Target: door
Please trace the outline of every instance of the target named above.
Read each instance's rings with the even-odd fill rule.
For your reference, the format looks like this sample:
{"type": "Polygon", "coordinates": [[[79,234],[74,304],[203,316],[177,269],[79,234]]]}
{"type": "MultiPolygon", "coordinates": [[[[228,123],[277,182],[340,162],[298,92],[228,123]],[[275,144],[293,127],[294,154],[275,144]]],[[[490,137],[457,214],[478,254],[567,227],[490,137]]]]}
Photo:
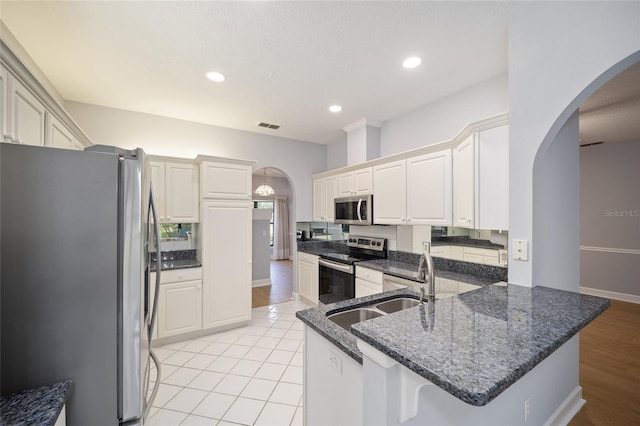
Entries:
{"type": "Polygon", "coordinates": [[[453,226],[469,228],[474,228],[475,222],[474,208],[475,200],[475,150],[474,135],[470,135],[467,139],[454,148],[453,156],[453,226]]]}
{"type": "Polygon", "coordinates": [[[188,164],[172,163],[166,163],[165,168],[165,207],[166,221],[172,223],[189,223],[198,222],[198,171],[197,166],[188,164]]]}
{"type": "Polygon", "coordinates": [[[46,146],[64,149],[78,149],[76,139],[61,121],[51,114],[47,114],[47,137],[46,146]]]}
{"type": "Polygon", "coordinates": [[[374,220],[374,224],[405,224],[406,208],[406,160],[401,160],[376,166],[374,166],[373,172],[373,176],[375,192],[373,200],[374,206],[373,210],[374,220]]]}
{"type": "Polygon", "coordinates": [[[10,109],[9,132],[12,136],[14,142],[30,145],[45,146],[45,120],[46,110],[44,105],[21,83],[15,78],[10,78],[10,90],[9,97],[10,109]]]}
{"type": "Polygon", "coordinates": [[[312,184],[313,196],[313,221],[325,221],[326,203],[325,192],[324,179],[314,179],[312,184]]]}
{"type": "Polygon", "coordinates": [[[158,338],[162,338],[202,329],[201,328],[202,320],[202,302],[201,293],[202,281],[192,281],[180,282],[168,284],[164,284],[160,286],[158,324],[158,338]]]}
{"type": "Polygon", "coordinates": [[[252,202],[216,201],[204,201],[202,205],[201,221],[203,246],[203,329],[238,323],[251,320],[251,310],[252,206],[252,202]]]}
{"type": "Polygon", "coordinates": [[[452,222],[452,166],[451,149],[415,157],[407,160],[407,224],[420,224],[442,226],[450,226],[452,222]]]}

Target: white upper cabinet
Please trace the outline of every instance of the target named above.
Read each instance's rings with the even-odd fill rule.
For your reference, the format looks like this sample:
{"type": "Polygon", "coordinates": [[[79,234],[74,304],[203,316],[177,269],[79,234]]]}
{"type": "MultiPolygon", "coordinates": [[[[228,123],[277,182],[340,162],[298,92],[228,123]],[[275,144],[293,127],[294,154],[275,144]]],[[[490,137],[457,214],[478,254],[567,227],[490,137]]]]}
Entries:
{"type": "Polygon", "coordinates": [[[374,166],[373,171],[373,183],[375,190],[373,198],[373,212],[375,224],[406,224],[406,204],[407,200],[406,183],[406,160],[400,160],[379,165],[374,166]]]}
{"type": "Polygon", "coordinates": [[[372,167],[367,167],[365,168],[340,174],[337,177],[338,184],[337,197],[344,197],[348,196],[373,194],[373,171],[372,167]]]}
{"type": "Polygon", "coordinates": [[[335,214],[334,209],[334,201],[338,193],[338,176],[331,176],[324,178],[319,178],[313,179],[313,221],[320,221],[333,222],[335,214]]]}
{"type": "Polygon", "coordinates": [[[200,179],[201,199],[245,199],[250,200],[252,195],[252,170],[251,165],[208,161],[202,161],[200,165],[200,179]]]}
{"type": "Polygon", "coordinates": [[[158,220],[162,223],[194,223],[199,221],[198,196],[198,168],[195,164],[173,162],[151,161],[151,179],[158,211],[158,220]]]}
{"type": "Polygon", "coordinates": [[[509,200],[509,135],[508,124],[478,132],[477,152],[478,162],[476,193],[476,229],[508,230],[509,200]]]}
{"type": "Polygon", "coordinates": [[[449,149],[379,165],[374,167],[374,223],[379,224],[425,225],[435,225],[446,226],[451,224],[451,152],[449,149]]]}
{"type": "Polygon", "coordinates": [[[47,121],[45,146],[56,148],[80,150],[84,150],[83,146],[68,128],[57,118],[51,114],[47,114],[47,121]]]}
{"type": "Polygon", "coordinates": [[[475,212],[474,208],[475,202],[475,135],[472,134],[457,146],[453,149],[453,226],[471,228],[475,228],[475,212]]]}
{"type": "Polygon", "coordinates": [[[481,229],[508,230],[508,157],[509,153],[508,136],[508,126],[504,125],[477,132],[470,136],[454,149],[453,171],[454,175],[454,187],[453,191],[454,201],[454,226],[481,229]]]}
{"type": "Polygon", "coordinates": [[[4,136],[4,140],[22,144],[44,146],[45,144],[45,117],[47,113],[45,106],[42,102],[31,93],[32,92],[18,80],[7,73],[8,79],[8,86],[7,105],[9,118],[4,136]]]}
{"type": "Polygon", "coordinates": [[[450,226],[452,222],[452,162],[451,149],[407,159],[407,224],[423,224],[441,226],[450,226]]]}

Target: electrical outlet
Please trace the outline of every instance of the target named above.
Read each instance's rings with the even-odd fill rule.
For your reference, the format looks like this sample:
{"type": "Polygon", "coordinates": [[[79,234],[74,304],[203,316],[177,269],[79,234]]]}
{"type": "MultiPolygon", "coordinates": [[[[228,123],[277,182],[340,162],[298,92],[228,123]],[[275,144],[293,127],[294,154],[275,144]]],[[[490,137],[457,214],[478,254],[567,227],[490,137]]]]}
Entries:
{"type": "Polygon", "coordinates": [[[526,423],[531,413],[531,398],[529,398],[525,401],[524,406],[524,419],[526,423]]]}
{"type": "Polygon", "coordinates": [[[521,239],[514,239],[512,246],[512,255],[515,260],[519,260],[528,261],[528,241],[521,239]]]}
{"type": "Polygon", "coordinates": [[[341,375],[342,373],[342,362],[339,356],[329,350],[329,362],[332,367],[341,375]]]}

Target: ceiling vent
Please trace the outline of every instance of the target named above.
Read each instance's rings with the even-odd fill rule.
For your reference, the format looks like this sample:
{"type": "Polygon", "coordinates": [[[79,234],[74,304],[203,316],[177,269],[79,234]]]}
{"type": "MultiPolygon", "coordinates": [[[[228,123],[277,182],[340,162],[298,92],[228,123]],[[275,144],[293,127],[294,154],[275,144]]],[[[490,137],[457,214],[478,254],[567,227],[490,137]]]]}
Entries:
{"type": "Polygon", "coordinates": [[[263,122],[261,122],[257,125],[261,127],[277,130],[277,128],[278,130],[280,126],[279,125],[271,124],[263,122]]]}

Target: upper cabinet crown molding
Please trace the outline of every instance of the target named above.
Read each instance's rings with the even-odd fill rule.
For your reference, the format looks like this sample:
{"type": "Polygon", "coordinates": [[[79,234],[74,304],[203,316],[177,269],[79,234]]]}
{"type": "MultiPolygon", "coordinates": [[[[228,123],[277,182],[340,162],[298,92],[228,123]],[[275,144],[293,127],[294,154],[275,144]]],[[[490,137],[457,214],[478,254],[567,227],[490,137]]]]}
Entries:
{"type": "Polygon", "coordinates": [[[370,167],[396,161],[453,148],[460,144],[469,136],[477,132],[509,124],[509,114],[506,112],[477,122],[467,124],[455,137],[450,140],[437,143],[376,159],[357,164],[352,165],[315,174],[311,177],[314,179],[357,170],[366,167],[370,167]]]}
{"type": "Polygon", "coordinates": [[[63,107],[49,92],[45,87],[23,63],[8,45],[0,37],[0,61],[7,68],[9,72],[19,80],[42,102],[44,106],[64,124],[77,138],[80,143],[84,146],[94,145],[89,138],[63,107]]]}
{"type": "Polygon", "coordinates": [[[364,118],[362,119],[357,121],[344,127],[343,130],[348,133],[349,132],[355,129],[365,126],[371,126],[379,128],[382,127],[382,122],[376,121],[369,119],[364,118]]]}
{"type": "Polygon", "coordinates": [[[199,155],[195,159],[195,164],[200,164],[204,162],[222,163],[249,166],[252,166],[257,162],[253,160],[237,159],[223,157],[199,155]]]}

